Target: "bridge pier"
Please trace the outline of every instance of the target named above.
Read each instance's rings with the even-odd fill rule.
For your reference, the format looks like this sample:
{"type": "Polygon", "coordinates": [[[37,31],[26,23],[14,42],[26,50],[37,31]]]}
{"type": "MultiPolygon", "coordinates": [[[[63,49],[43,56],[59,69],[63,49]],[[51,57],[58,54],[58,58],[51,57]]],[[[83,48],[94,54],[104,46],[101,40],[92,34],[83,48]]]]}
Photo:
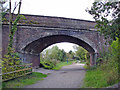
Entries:
{"type": "Polygon", "coordinates": [[[90,53],[90,66],[96,65],[97,55],[97,53],[90,53]]]}
{"type": "Polygon", "coordinates": [[[19,53],[20,57],[20,59],[21,59],[23,63],[32,63],[32,66],[35,67],[39,67],[40,63],[40,55],[39,54],[35,54],[25,53],[19,53]]]}

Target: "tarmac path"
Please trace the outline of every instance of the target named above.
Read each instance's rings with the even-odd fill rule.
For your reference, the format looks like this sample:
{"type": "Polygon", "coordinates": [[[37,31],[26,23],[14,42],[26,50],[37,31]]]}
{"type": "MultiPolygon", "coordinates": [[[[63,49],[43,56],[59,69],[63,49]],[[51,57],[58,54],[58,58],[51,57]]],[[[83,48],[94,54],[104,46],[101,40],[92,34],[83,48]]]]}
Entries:
{"type": "Polygon", "coordinates": [[[84,68],[83,69],[84,64],[74,64],[70,65],[62,67],[63,68],[57,71],[52,70],[48,70],[46,71],[45,69],[41,69],[41,68],[37,70],[34,71],[39,72],[41,72],[49,75],[47,76],[49,77],[44,78],[44,80],[41,80],[36,83],[32,85],[27,86],[24,88],[78,88],[82,87],[83,83],[83,79],[85,75],[85,71],[86,72],[84,68]],[[49,73],[51,74],[48,74],[49,73]]]}

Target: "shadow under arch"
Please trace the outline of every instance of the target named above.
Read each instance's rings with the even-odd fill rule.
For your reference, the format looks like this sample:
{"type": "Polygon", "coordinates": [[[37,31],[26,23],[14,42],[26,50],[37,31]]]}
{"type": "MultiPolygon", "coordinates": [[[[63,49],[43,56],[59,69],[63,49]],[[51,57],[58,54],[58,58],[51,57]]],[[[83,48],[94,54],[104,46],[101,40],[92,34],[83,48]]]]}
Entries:
{"type": "Polygon", "coordinates": [[[40,58],[39,58],[40,56],[39,55],[44,49],[53,44],[64,42],[67,42],[76,44],[83,47],[85,49],[90,53],[90,61],[91,65],[94,65],[95,63],[94,55],[95,51],[92,47],[92,46],[89,45],[89,44],[82,40],[78,38],[72,36],[64,35],[50,35],[52,36],[47,36],[34,41],[25,46],[26,47],[22,49],[22,51],[26,52],[22,54],[25,54],[21,56],[24,57],[29,57],[27,58],[32,60],[28,61],[33,63],[33,66],[38,66],[39,63],[40,65],[40,58]],[[35,59],[39,59],[39,60],[35,60],[35,59]]]}

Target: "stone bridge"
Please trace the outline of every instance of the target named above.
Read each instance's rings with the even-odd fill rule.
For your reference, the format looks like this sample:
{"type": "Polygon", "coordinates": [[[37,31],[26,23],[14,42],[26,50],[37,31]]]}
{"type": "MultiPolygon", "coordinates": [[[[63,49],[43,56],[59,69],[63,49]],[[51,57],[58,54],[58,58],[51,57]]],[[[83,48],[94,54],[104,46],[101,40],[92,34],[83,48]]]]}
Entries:
{"type": "MultiPolygon", "coordinates": [[[[90,53],[90,61],[91,65],[94,65],[96,63],[96,59],[99,55],[99,51],[101,51],[103,46],[106,47],[104,44],[105,41],[103,36],[100,36],[98,32],[96,31],[94,27],[96,24],[95,22],[91,21],[82,20],[66,18],[58,17],[41,16],[35,15],[29,15],[25,14],[25,19],[19,22],[17,29],[18,28],[14,38],[14,43],[13,45],[16,51],[19,52],[21,58],[25,63],[32,62],[33,64],[33,66],[39,66],[40,62],[40,54],[44,49],[53,44],[63,42],[68,42],[76,44],[83,47],[84,48],[90,53]]],[[[3,22],[5,23],[2,25],[3,30],[2,33],[2,37],[3,44],[2,42],[3,52],[3,56],[7,51],[7,47],[9,40],[9,25],[7,22],[3,22]]],[[[6,15],[6,21],[9,20],[8,15],[6,15]]],[[[17,16],[15,15],[14,15],[13,19],[17,16]]]]}

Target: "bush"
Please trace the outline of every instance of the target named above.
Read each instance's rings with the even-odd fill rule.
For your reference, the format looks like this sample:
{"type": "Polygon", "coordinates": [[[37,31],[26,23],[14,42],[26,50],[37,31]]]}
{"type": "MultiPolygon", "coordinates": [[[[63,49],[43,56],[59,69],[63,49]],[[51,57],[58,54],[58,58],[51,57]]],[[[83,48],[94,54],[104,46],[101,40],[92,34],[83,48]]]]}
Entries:
{"type": "Polygon", "coordinates": [[[98,88],[105,87],[118,83],[120,80],[120,76],[118,72],[120,63],[119,64],[120,56],[119,58],[120,54],[119,56],[120,52],[119,54],[120,46],[119,44],[120,42],[118,38],[116,41],[113,41],[108,51],[108,52],[105,53],[102,57],[103,58],[99,58],[97,61],[98,65],[97,63],[97,67],[92,67],[92,68],[87,66],[87,68],[85,65],[85,68],[90,69],[86,72],[86,76],[84,80],[85,86],[83,87],[94,87],[98,88]],[[95,77],[96,79],[96,80],[94,79],[95,77]],[[102,64],[101,62],[102,60],[102,64]]]}
{"type": "Polygon", "coordinates": [[[19,59],[19,54],[15,52],[13,48],[12,47],[10,52],[12,53],[4,55],[4,58],[2,58],[2,75],[3,73],[2,78],[4,80],[11,79],[19,76],[24,74],[26,72],[21,71],[19,72],[13,73],[13,71],[20,70],[26,67],[17,66],[22,64],[20,58],[19,59]],[[7,73],[9,74],[4,74],[7,73]],[[9,73],[10,72],[12,73],[9,73]]]}
{"type": "Polygon", "coordinates": [[[45,59],[40,61],[40,66],[46,69],[51,69],[55,67],[58,62],[59,61],[52,59],[54,60],[47,60],[45,59]]]}

